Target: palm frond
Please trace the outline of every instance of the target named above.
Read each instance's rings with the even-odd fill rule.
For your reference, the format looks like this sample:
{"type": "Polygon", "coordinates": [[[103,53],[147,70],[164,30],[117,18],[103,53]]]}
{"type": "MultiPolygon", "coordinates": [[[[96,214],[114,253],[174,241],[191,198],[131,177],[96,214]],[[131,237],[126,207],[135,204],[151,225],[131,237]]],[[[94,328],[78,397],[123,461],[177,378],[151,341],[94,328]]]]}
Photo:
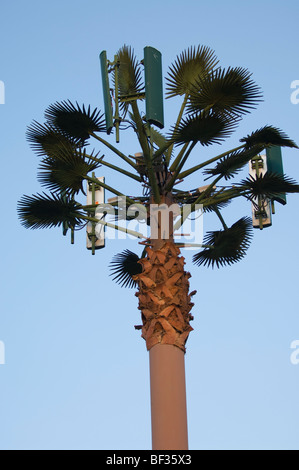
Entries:
{"type": "Polygon", "coordinates": [[[69,196],[52,194],[49,196],[44,193],[33,196],[23,196],[18,204],[18,214],[22,224],[26,228],[36,229],[45,228],[49,228],[59,226],[66,224],[71,227],[79,226],[83,224],[81,217],[82,215],[79,210],[80,205],[69,196]]]}
{"type": "Polygon", "coordinates": [[[294,148],[298,148],[295,142],[288,137],[284,132],[277,128],[272,126],[265,126],[252,133],[246,137],[239,140],[245,143],[246,148],[250,148],[254,146],[259,145],[263,146],[263,148],[271,146],[289,147],[294,148]]]}
{"type": "MultiPolygon", "coordinates": [[[[151,135],[153,143],[160,149],[167,147],[168,139],[161,133],[152,127],[151,130],[151,135]]],[[[171,158],[172,148],[168,148],[164,153],[165,156],[168,162],[171,158]]]]}
{"type": "Polygon", "coordinates": [[[220,159],[215,168],[207,169],[202,172],[210,177],[220,175],[227,180],[233,177],[253,158],[261,152],[263,148],[260,146],[253,146],[252,148],[236,151],[235,151],[220,159]]]}
{"type": "MultiPolygon", "coordinates": [[[[212,212],[219,211],[227,207],[231,202],[231,200],[225,200],[227,201],[217,202],[212,202],[208,205],[204,205],[202,209],[204,213],[208,213],[212,212]]],[[[197,191],[195,194],[189,193],[191,194],[181,193],[183,194],[178,193],[177,192],[175,196],[177,201],[182,204],[194,204],[198,198],[199,195],[197,191]]]]}
{"type": "Polygon", "coordinates": [[[219,211],[227,207],[231,202],[231,200],[227,200],[227,201],[212,203],[203,207],[203,212],[206,213],[214,212],[219,211]]]}
{"type": "Polygon", "coordinates": [[[246,197],[251,200],[253,200],[260,196],[264,198],[272,199],[278,196],[283,193],[299,193],[299,185],[293,180],[285,176],[267,172],[263,175],[255,176],[256,177],[251,176],[241,181],[239,185],[238,185],[240,189],[247,191],[246,197]]]}
{"type": "Polygon", "coordinates": [[[252,236],[252,220],[248,217],[242,218],[230,227],[224,230],[214,231],[208,232],[204,239],[204,244],[210,245],[214,248],[207,248],[198,253],[193,256],[193,262],[199,266],[203,265],[208,267],[212,266],[213,269],[216,264],[217,267],[229,265],[233,264],[241,260],[245,256],[246,252],[249,247],[252,236]]]}
{"type": "Polygon", "coordinates": [[[114,276],[113,279],[114,280],[123,287],[127,287],[132,288],[137,287],[137,282],[131,277],[142,272],[142,267],[140,263],[138,263],[139,259],[138,255],[127,249],[122,252],[114,256],[113,260],[110,264],[111,272],[110,276],[114,276]]]}
{"type": "Polygon", "coordinates": [[[36,121],[32,121],[34,122],[28,127],[26,134],[27,139],[32,149],[36,152],[38,156],[46,156],[51,157],[61,150],[61,148],[68,148],[72,151],[80,146],[80,139],[71,138],[67,136],[56,128],[49,124],[41,124],[36,121]]]}
{"type": "MultiPolygon", "coordinates": [[[[124,45],[117,53],[118,65],[117,72],[118,70],[118,89],[120,97],[126,97],[129,95],[135,95],[141,92],[144,86],[142,80],[141,67],[137,60],[133,50],[128,46],[124,45]]],[[[115,75],[114,78],[115,81],[115,75]]]]}
{"type": "Polygon", "coordinates": [[[45,112],[45,117],[50,124],[64,133],[69,137],[73,139],[79,139],[84,144],[92,132],[106,132],[106,127],[104,115],[95,108],[92,112],[90,106],[86,109],[84,105],[81,108],[76,102],[76,106],[69,101],[56,102],[48,107],[45,112]]]}
{"type": "Polygon", "coordinates": [[[215,143],[219,143],[229,137],[238,125],[238,119],[229,118],[228,116],[211,113],[201,113],[201,114],[189,116],[181,121],[180,125],[176,128],[174,127],[171,135],[174,142],[178,145],[191,142],[200,142],[204,147],[215,143]]]}
{"type": "Polygon", "coordinates": [[[246,69],[239,67],[233,68],[229,67],[227,70],[219,68],[208,75],[197,80],[195,85],[191,89],[189,106],[188,110],[192,112],[197,112],[209,107],[218,113],[225,112],[235,115],[240,115],[248,112],[256,106],[262,97],[258,87],[251,78],[251,73],[246,69]]]}
{"type": "Polygon", "coordinates": [[[198,46],[189,48],[181,53],[176,59],[176,60],[169,69],[168,75],[166,79],[167,85],[167,96],[168,98],[180,95],[189,95],[190,92],[196,81],[204,77],[214,69],[218,62],[218,60],[213,50],[205,46],[198,46]]]}
{"type": "Polygon", "coordinates": [[[100,166],[100,162],[96,162],[88,157],[86,157],[86,149],[81,149],[74,151],[70,151],[70,149],[61,147],[59,152],[52,158],[44,158],[41,163],[39,168],[38,179],[41,184],[49,189],[53,192],[64,191],[68,194],[77,194],[81,191],[85,194],[83,187],[83,182],[88,174],[89,173],[96,170],[100,166]]]}

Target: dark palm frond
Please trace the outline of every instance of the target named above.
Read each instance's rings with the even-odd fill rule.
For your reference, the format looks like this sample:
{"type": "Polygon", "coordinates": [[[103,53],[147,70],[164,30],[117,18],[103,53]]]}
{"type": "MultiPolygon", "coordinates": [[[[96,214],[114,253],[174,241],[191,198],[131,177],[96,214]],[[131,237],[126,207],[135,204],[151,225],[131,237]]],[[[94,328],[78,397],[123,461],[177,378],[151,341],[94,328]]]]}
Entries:
{"type": "Polygon", "coordinates": [[[122,252],[114,256],[113,260],[110,264],[111,272],[110,276],[114,276],[113,279],[114,280],[123,287],[133,288],[137,287],[137,282],[131,277],[142,272],[142,267],[140,263],[138,263],[139,259],[138,255],[127,249],[122,252]]]}
{"type": "MultiPolygon", "coordinates": [[[[231,200],[228,200],[220,202],[213,202],[213,195],[212,197],[210,193],[209,197],[211,201],[211,203],[207,205],[204,205],[202,209],[204,213],[207,213],[221,210],[227,207],[231,202],[231,200]]],[[[198,198],[199,195],[196,191],[195,195],[190,193],[189,195],[183,194],[176,194],[176,198],[179,203],[184,204],[194,204],[198,198]]]]}
{"type": "Polygon", "coordinates": [[[106,132],[106,125],[104,115],[96,108],[92,112],[90,106],[86,109],[84,105],[81,108],[76,102],[76,106],[69,101],[57,102],[49,106],[45,112],[45,117],[50,124],[57,128],[68,136],[73,139],[79,139],[84,144],[86,140],[90,137],[90,133],[95,132],[106,132]]]}
{"type": "Polygon", "coordinates": [[[218,60],[213,50],[205,46],[200,46],[196,47],[192,47],[187,50],[182,52],[176,59],[176,60],[169,69],[168,76],[166,79],[167,83],[167,96],[168,98],[180,95],[189,95],[192,88],[196,81],[204,77],[212,71],[217,64],[218,60]]]}
{"type": "Polygon", "coordinates": [[[227,70],[219,68],[208,75],[197,80],[190,93],[190,101],[188,110],[192,112],[197,112],[207,108],[211,108],[217,113],[225,112],[238,115],[246,113],[255,107],[261,100],[262,96],[258,87],[251,78],[251,73],[246,69],[239,67],[235,68],[228,68],[227,70]]]}
{"type": "Polygon", "coordinates": [[[283,193],[299,193],[299,185],[293,180],[285,176],[267,172],[263,175],[255,176],[256,177],[251,176],[241,181],[239,185],[238,185],[241,190],[247,191],[246,196],[248,199],[253,200],[259,196],[270,199],[276,198],[278,196],[283,193]]]}
{"type": "Polygon", "coordinates": [[[219,211],[227,207],[231,202],[231,200],[227,200],[227,201],[212,203],[203,207],[203,212],[206,213],[214,212],[219,211]]]}
{"type": "Polygon", "coordinates": [[[18,204],[18,214],[22,224],[26,228],[36,229],[45,228],[49,228],[59,226],[66,224],[71,227],[80,226],[84,222],[81,218],[82,215],[79,210],[80,205],[71,198],[65,195],[60,195],[52,194],[49,196],[44,193],[31,196],[23,196],[18,204]]]}
{"type": "MultiPolygon", "coordinates": [[[[115,84],[115,73],[119,74],[118,75],[118,90],[120,99],[124,98],[141,93],[144,87],[141,70],[141,66],[138,62],[131,47],[125,45],[117,52],[118,67],[115,68],[113,79],[115,84]]],[[[121,104],[121,109],[127,109],[128,103],[126,102],[121,104]]]]}
{"type": "Polygon", "coordinates": [[[298,148],[295,142],[288,137],[284,132],[277,128],[272,126],[265,126],[252,133],[246,137],[240,139],[240,142],[244,142],[246,148],[250,148],[254,146],[259,145],[263,146],[263,148],[271,146],[289,147],[294,148],[298,148]]]}
{"type": "Polygon", "coordinates": [[[208,232],[204,239],[204,244],[213,246],[213,248],[207,248],[198,253],[193,256],[193,262],[199,266],[203,265],[208,267],[212,266],[213,269],[215,265],[219,268],[219,267],[233,264],[241,260],[245,256],[246,252],[249,247],[252,236],[252,223],[251,218],[247,217],[242,218],[230,227],[224,230],[214,231],[208,232]]]}
{"type": "Polygon", "coordinates": [[[26,134],[27,139],[32,149],[36,152],[38,156],[45,156],[52,157],[63,148],[63,149],[68,148],[72,151],[79,147],[80,147],[80,139],[71,138],[66,135],[56,128],[49,124],[41,124],[36,121],[32,121],[34,122],[28,128],[26,134]]]}
{"type": "Polygon", "coordinates": [[[200,203],[203,205],[203,209],[220,204],[228,202],[237,197],[245,195],[244,194],[244,190],[238,186],[236,185],[232,185],[232,186],[227,188],[223,186],[224,187],[219,187],[213,194],[201,199],[200,203]]]}
{"type": "Polygon", "coordinates": [[[68,194],[77,194],[81,191],[85,194],[83,187],[83,182],[88,174],[100,167],[100,162],[96,162],[88,157],[86,157],[86,149],[80,149],[75,151],[71,151],[67,148],[62,147],[59,153],[56,153],[55,158],[44,158],[41,163],[39,169],[41,170],[38,174],[38,179],[41,184],[49,189],[53,192],[64,191],[68,194]]]}
{"type": "Polygon", "coordinates": [[[189,116],[181,121],[180,125],[176,128],[173,128],[172,139],[178,145],[191,142],[200,142],[204,147],[215,143],[219,143],[231,135],[237,126],[239,120],[230,118],[225,115],[220,115],[212,113],[200,113],[202,114],[189,116]]]}
{"type": "MultiPolygon", "coordinates": [[[[166,137],[163,134],[156,130],[152,127],[151,130],[151,137],[153,142],[159,149],[167,147],[168,141],[166,137]]],[[[172,149],[170,146],[164,153],[164,154],[168,161],[170,161],[171,157],[172,149]]]]}
{"type": "Polygon", "coordinates": [[[221,175],[227,180],[233,177],[253,158],[261,152],[263,148],[260,146],[253,146],[252,148],[236,151],[235,151],[220,159],[220,160],[214,168],[204,170],[204,174],[208,175],[208,177],[216,176],[221,175]]]}

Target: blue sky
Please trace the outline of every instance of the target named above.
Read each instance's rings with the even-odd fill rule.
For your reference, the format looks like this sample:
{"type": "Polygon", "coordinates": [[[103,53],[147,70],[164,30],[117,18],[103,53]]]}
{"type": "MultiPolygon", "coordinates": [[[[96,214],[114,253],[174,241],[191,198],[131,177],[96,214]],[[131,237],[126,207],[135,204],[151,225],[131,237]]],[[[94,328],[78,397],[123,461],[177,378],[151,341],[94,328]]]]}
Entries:
{"type": "MultiPolygon", "coordinates": [[[[98,55],[105,48],[110,59],[123,44],[131,45],[140,59],[147,44],[162,52],[164,73],[180,52],[190,46],[201,44],[213,48],[224,67],[239,66],[249,68],[265,99],[252,113],[244,118],[239,128],[223,146],[209,151],[214,155],[237,145],[241,137],[267,124],[279,127],[298,143],[299,106],[291,103],[291,82],[299,79],[297,41],[299,5],[296,0],[276,1],[190,1],[113,2],[56,0],[49,2],[12,0],[1,4],[0,80],[5,84],[5,104],[0,105],[1,200],[2,204],[1,259],[0,339],[5,346],[5,364],[0,366],[0,449],[147,449],[151,447],[148,355],[144,342],[133,326],[140,323],[134,291],[121,289],[110,280],[108,265],[114,254],[127,247],[139,253],[140,248],[135,241],[109,241],[106,248],[92,257],[85,247],[85,233],[78,232],[74,247],[58,230],[26,231],[17,220],[16,205],[21,196],[43,191],[36,178],[38,159],[26,142],[25,133],[33,119],[42,122],[45,108],[52,103],[68,99],[103,109],[98,55]]],[[[191,264],[192,252],[185,252],[187,267],[192,273],[191,288],[196,290],[193,330],[187,343],[186,366],[190,449],[298,449],[298,410],[299,366],[290,362],[291,342],[299,339],[298,288],[298,198],[290,194],[287,206],[278,208],[271,228],[256,233],[244,262],[219,270],[199,269],[191,264]]],[[[285,173],[299,181],[299,150],[283,149],[285,173]]],[[[245,201],[238,201],[225,210],[225,217],[229,224],[250,213],[250,205],[245,201]]],[[[139,151],[136,141],[124,132],[121,136],[120,149],[131,154],[139,151]]],[[[106,182],[127,191],[127,181],[103,169],[106,182]]],[[[173,124],[177,111],[176,102],[165,101],[166,126],[173,124]]],[[[204,220],[205,230],[221,228],[212,216],[204,220]]],[[[192,157],[192,164],[209,153],[199,149],[192,157]]],[[[192,187],[203,183],[193,176],[185,185],[192,187]]]]}

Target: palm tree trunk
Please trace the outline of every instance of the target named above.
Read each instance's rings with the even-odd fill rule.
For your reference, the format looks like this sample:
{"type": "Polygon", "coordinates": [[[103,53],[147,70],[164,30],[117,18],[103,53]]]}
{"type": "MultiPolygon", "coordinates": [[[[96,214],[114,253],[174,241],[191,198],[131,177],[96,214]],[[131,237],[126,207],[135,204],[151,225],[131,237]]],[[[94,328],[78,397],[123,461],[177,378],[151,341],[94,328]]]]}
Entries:
{"type": "Polygon", "coordinates": [[[189,334],[192,329],[189,322],[194,318],[189,314],[192,307],[191,297],[195,292],[189,293],[189,282],[190,274],[184,271],[184,258],[180,255],[180,251],[173,241],[173,219],[169,222],[170,228],[168,239],[162,239],[160,227],[158,238],[152,239],[146,250],[146,257],[140,260],[143,267],[142,273],[133,277],[138,281],[139,290],[137,294],[142,317],[142,325],[136,328],[142,330],[142,336],[145,340],[150,359],[151,404],[152,426],[152,445],[154,450],[188,450],[187,416],[184,357],[185,353],[185,345],[189,334]]]}
{"type": "Polygon", "coordinates": [[[157,344],[151,348],[149,352],[150,362],[150,379],[151,401],[152,439],[152,450],[188,450],[188,444],[187,411],[185,377],[185,361],[184,352],[176,346],[164,344],[157,344]]]}

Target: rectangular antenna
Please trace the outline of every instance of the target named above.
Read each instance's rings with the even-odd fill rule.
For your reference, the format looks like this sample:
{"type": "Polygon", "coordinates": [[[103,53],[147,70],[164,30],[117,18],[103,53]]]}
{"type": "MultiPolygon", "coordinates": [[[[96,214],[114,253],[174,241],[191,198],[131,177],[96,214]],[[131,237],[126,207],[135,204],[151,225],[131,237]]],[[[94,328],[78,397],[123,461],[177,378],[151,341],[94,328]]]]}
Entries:
{"type": "Polygon", "coordinates": [[[144,48],[144,60],[145,82],[146,117],[147,122],[153,124],[162,129],[164,126],[163,92],[162,73],[162,61],[160,52],[152,47],[148,46],[144,48]]]}
{"type": "MultiPolygon", "coordinates": [[[[282,157],[281,147],[277,146],[271,146],[273,147],[266,148],[266,152],[267,164],[268,172],[276,174],[282,176],[284,175],[282,157]]],[[[285,205],[287,202],[285,193],[282,193],[277,196],[273,199],[282,204],[285,205]]]]}
{"type": "Polygon", "coordinates": [[[103,94],[104,100],[105,114],[106,126],[107,134],[110,134],[113,127],[113,113],[111,99],[109,82],[108,71],[107,60],[107,56],[106,51],[102,51],[100,55],[101,70],[102,82],[103,94]]]}
{"type": "MultiPolygon", "coordinates": [[[[271,227],[272,223],[271,200],[265,198],[259,197],[255,197],[252,202],[252,215],[253,227],[256,228],[262,229],[266,227],[271,227]]],[[[266,155],[260,155],[252,159],[249,163],[249,173],[254,179],[258,176],[263,176],[267,171],[267,166],[266,155]]]]}
{"type": "MultiPolygon", "coordinates": [[[[94,222],[88,222],[86,229],[86,243],[87,249],[92,250],[92,254],[94,254],[95,250],[100,249],[105,247],[105,229],[104,225],[98,224],[94,222]]],[[[101,214],[101,204],[104,204],[105,198],[105,190],[103,187],[99,186],[94,183],[87,182],[87,205],[95,206],[91,212],[93,217],[100,218],[101,214]],[[96,206],[100,206],[97,211],[96,206]]],[[[106,182],[105,181],[104,177],[98,177],[97,179],[102,183],[106,182]]]]}

